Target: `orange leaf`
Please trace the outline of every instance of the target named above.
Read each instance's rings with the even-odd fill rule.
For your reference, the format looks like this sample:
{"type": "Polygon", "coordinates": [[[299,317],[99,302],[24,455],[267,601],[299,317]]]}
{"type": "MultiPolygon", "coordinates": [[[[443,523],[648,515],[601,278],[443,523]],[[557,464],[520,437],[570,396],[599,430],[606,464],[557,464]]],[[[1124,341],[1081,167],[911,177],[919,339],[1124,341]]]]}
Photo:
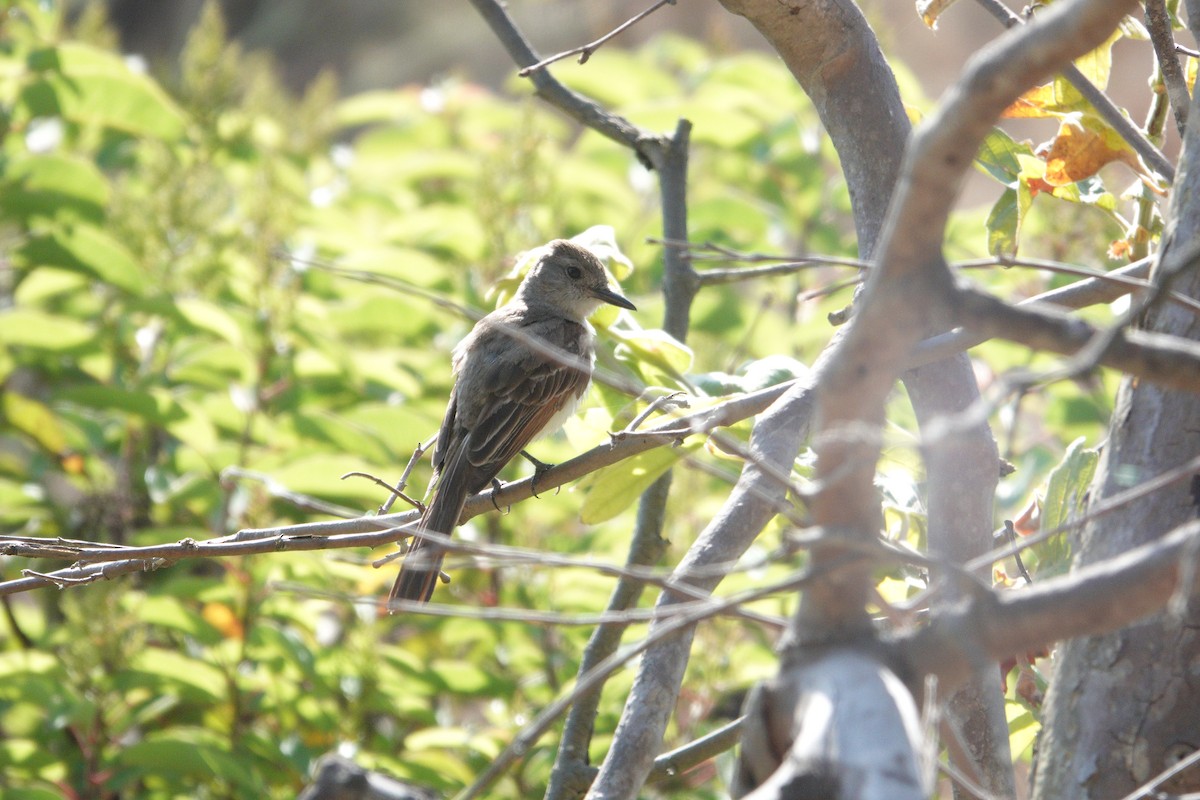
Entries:
{"type": "Polygon", "coordinates": [[[1025,178],[1025,182],[1030,191],[1031,197],[1035,197],[1040,193],[1052,194],[1055,188],[1053,184],[1049,183],[1043,178],[1039,176],[1025,178]]]}
{"type": "Polygon", "coordinates": [[[1069,121],[1063,123],[1045,156],[1046,166],[1045,181],[1054,186],[1064,186],[1091,177],[1104,166],[1114,161],[1122,161],[1137,169],[1137,161],[1127,149],[1111,147],[1102,134],[1069,121]]]}
{"type": "Polygon", "coordinates": [[[1003,112],[1002,118],[1041,118],[1058,116],[1059,112],[1055,108],[1058,104],[1059,99],[1053,83],[1048,83],[1028,90],[1003,112]]]}
{"type": "Polygon", "coordinates": [[[203,607],[202,614],[203,619],[219,631],[227,638],[241,639],[244,635],[243,625],[234,612],[228,605],[213,602],[207,604],[203,607]]]}

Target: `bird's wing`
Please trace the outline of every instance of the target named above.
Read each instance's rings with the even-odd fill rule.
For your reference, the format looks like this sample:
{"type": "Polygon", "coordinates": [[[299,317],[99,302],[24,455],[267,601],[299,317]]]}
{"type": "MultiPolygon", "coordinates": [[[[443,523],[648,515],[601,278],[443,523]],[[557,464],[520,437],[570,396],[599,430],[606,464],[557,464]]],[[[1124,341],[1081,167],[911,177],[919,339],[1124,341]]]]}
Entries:
{"type": "Polygon", "coordinates": [[[457,389],[457,424],[467,436],[468,459],[477,470],[471,491],[482,489],[505,464],[530,443],[568,402],[573,402],[587,389],[591,370],[582,368],[580,361],[590,364],[590,334],[579,324],[562,320],[553,320],[524,327],[529,334],[559,349],[577,363],[569,364],[562,359],[538,352],[498,328],[482,336],[469,360],[460,373],[457,389]]]}

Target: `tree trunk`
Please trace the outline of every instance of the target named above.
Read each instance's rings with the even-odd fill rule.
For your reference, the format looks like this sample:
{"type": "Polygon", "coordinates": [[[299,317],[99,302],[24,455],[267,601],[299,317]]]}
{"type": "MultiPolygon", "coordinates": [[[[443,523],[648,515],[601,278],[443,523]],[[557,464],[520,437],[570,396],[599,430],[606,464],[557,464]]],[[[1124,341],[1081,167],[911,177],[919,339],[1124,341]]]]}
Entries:
{"type": "MultiPolygon", "coordinates": [[[[1200,747],[1200,606],[1194,602],[1188,607],[1169,610],[1135,626],[1104,636],[1070,640],[1058,652],[1046,708],[1036,776],[1035,798],[1120,798],[1200,747]]],[[[1181,465],[1200,453],[1200,400],[1192,393],[1165,390],[1147,382],[1127,378],[1123,381],[1092,493],[1093,503],[1181,465]]],[[[1189,481],[1182,481],[1094,520],[1079,540],[1075,566],[1091,564],[1154,540],[1197,516],[1196,496],[1189,481]]],[[[1168,233],[1160,266],[1172,262],[1172,254],[1190,253],[1200,242],[1200,136],[1192,125],[1187,132],[1184,157],[1172,199],[1173,232],[1168,233]]],[[[1164,304],[1147,312],[1142,324],[1147,330],[1200,340],[1200,317],[1174,304],[1164,304]]],[[[1172,289],[1200,298],[1200,270],[1191,265],[1172,283],[1172,289]]],[[[1174,793],[1200,790],[1200,771],[1192,769],[1160,787],[1174,793]]]]}

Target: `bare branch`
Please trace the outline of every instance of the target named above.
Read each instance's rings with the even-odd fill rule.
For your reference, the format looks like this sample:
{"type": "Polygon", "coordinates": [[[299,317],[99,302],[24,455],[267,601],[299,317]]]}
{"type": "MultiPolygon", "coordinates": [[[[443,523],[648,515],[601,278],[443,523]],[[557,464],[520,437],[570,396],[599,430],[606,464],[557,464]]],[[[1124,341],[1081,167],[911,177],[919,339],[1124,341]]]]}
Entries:
{"type": "MultiPolygon", "coordinates": [[[[1082,320],[1048,308],[1014,307],[990,296],[967,290],[959,291],[958,308],[968,331],[989,338],[1000,338],[1021,343],[1035,349],[1075,356],[1105,332],[1082,320]]],[[[1110,342],[1098,356],[1098,363],[1154,382],[1165,387],[1200,392],[1200,343],[1173,336],[1134,330],[1113,329],[1110,342]]]]}
{"type": "MultiPolygon", "coordinates": [[[[1130,287],[1128,281],[1137,281],[1139,286],[1149,282],[1143,280],[1149,273],[1153,259],[1148,258],[1107,274],[1103,278],[1097,277],[1084,280],[1028,298],[1018,305],[1025,306],[1052,305],[1067,309],[1076,309],[1111,302],[1128,293],[1130,287]]],[[[971,348],[986,341],[991,337],[962,328],[927,338],[915,347],[912,360],[914,366],[940,359],[955,352],[971,348]]]]}
{"type": "Polygon", "coordinates": [[[646,782],[652,783],[676,776],[699,764],[733,748],[738,742],[745,717],[743,716],[683,746],[654,758],[654,766],[646,782]]]}
{"type": "MultiPolygon", "coordinates": [[[[418,521],[419,511],[410,511],[388,515],[257,529],[245,529],[229,536],[199,542],[192,540],[135,548],[123,548],[59,540],[42,550],[20,550],[17,543],[0,544],[0,554],[66,558],[80,562],[109,562],[101,566],[89,566],[59,570],[47,575],[93,581],[165,566],[181,558],[244,555],[285,550],[313,550],[363,546],[374,547],[409,536],[406,526],[418,521]]],[[[602,444],[543,473],[536,481],[539,490],[556,488],[596,470],[685,435],[705,433],[761,412],[788,389],[789,383],[745,395],[737,396],[710,408],[663,422],[658,426],[602,444]]],[[[464,520],[493,509],[495,505],[511,504],[531,498],[534,479],[530,477],[479,494],[468,500],[464,513],[464,520]]],[[[0,596],[55,585],[51,577],[28,577],[0,583],[0,596]]]]}
{"type": "Polygon", "coordinates": [[[1177,593],[1184,598],[1200,595],[1200,582],[1182,583],[1182,578],[1193,575],[1200,564],[1200,520],[1180,527],[1156,541],[1100,563],[1080,568],[1067,576],[1045,580],[1030,588],[1000,593],[979,593],[959,608],[936,614],[927,627],[895,636],[894,645],[899,655],[920,675],[935,674],[944,685],[953,685],[964,677],[976,659],[985,658],[995,661],[1067,638],[1100,634],[1121,628],[1165,607],[1177,593]]]}
{"type": "MultiPolygon", "coordinates": [[[[644,165],[656,168],[661,164],[664,152],[669,145],[667,138],[649,134],[635,126],[624,118],[608,111],[593,101],[570,90],[558,81],[544,68],[530,75],[540,97],[584,125],[619,143],[634,150],[644,165]]],[[[472,5],[485,20],[516,63],[522,67],[536,64],[539,59],[528,42],[517,28],[500,3],[495,0],[471,0],[472,5]]]]}
{"type": "Polygon", "coordinates": [[[706,607],[675,617],[660,625],[654,626],[644,639],[611,654],[587,672],[580,675],[572,690],[558,697],[518,734],[499,756],[495,758],[470,786],[457,796],[457,800],[470,800],[484,792],[539,740],[561,714],[583,694],[592,690],[604,681],[615,671],[637,656],[681,631],[693,628],[697,623],[733,607],[781,592],[794,591],[810,583],[813,578],[810,570],[800,574],[726,598],[714,598],[706,607]]]}
{"type": "MultiPolygon", "coordinates": [[[[1165,797],[1161,794],[1150,795],[1156,787],[1178,774],[1200,762],[1200,750],[1195,750],[1169,768],[1164,770],[1134,791],[1125,796],[1120,800],[1139,800],[1146,797],[1165,797]]],[[[1175,795],[1176,800],[1187,800],[1186,796],[1175,795]]]]}
{"type": "Polygon", "coordinates": [[[223,484],[234,479],[239,480],[251,481],[261,484],[270,496],[285,500],[301,510],[347,518],[358,516],[358,510],[335,504],[301,493],[292,491],[281,485],[269,474],[230,466],[220,472],[220,480],[223,484]]]}
{"type": "Polygon", "coordinates": [[[677,0],[658,0],[654,5],[632,17],[603,36],[588,44],[567,50],[541,60],[537,63],[519,70],[518,75],[525,77],[554,63],[576,54],[580,54],[579,63],[584,64],[590,59],[591,55],[608,41],[660,8],[665,5],[674,5],[677,0]]]}
{"type": "Polygon", "coordinates": [[[1170,19],[1164,0],[1145,0],[1144,17],[1150,36],[1179,133],[1182,135],[1186,129],[1190,102],[1190,93],[1179,61],[1170,19]]]}

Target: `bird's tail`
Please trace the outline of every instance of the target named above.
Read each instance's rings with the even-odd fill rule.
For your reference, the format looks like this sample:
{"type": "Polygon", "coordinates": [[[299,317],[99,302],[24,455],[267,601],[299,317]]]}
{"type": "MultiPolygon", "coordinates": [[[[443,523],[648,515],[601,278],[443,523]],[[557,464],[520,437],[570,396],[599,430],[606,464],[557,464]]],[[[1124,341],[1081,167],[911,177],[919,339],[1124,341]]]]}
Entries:
{"type": "Polygon", "coordinates": [[[436,538],[448,538],[458,523],[469,492],[465,472],[457,463],[458,457],[448,463],[417,530],[428,535],[414,538],[389,596],[389,608],[394,600],[428,602],[437,583],[446,550],[437,543],[436,538]]]}

